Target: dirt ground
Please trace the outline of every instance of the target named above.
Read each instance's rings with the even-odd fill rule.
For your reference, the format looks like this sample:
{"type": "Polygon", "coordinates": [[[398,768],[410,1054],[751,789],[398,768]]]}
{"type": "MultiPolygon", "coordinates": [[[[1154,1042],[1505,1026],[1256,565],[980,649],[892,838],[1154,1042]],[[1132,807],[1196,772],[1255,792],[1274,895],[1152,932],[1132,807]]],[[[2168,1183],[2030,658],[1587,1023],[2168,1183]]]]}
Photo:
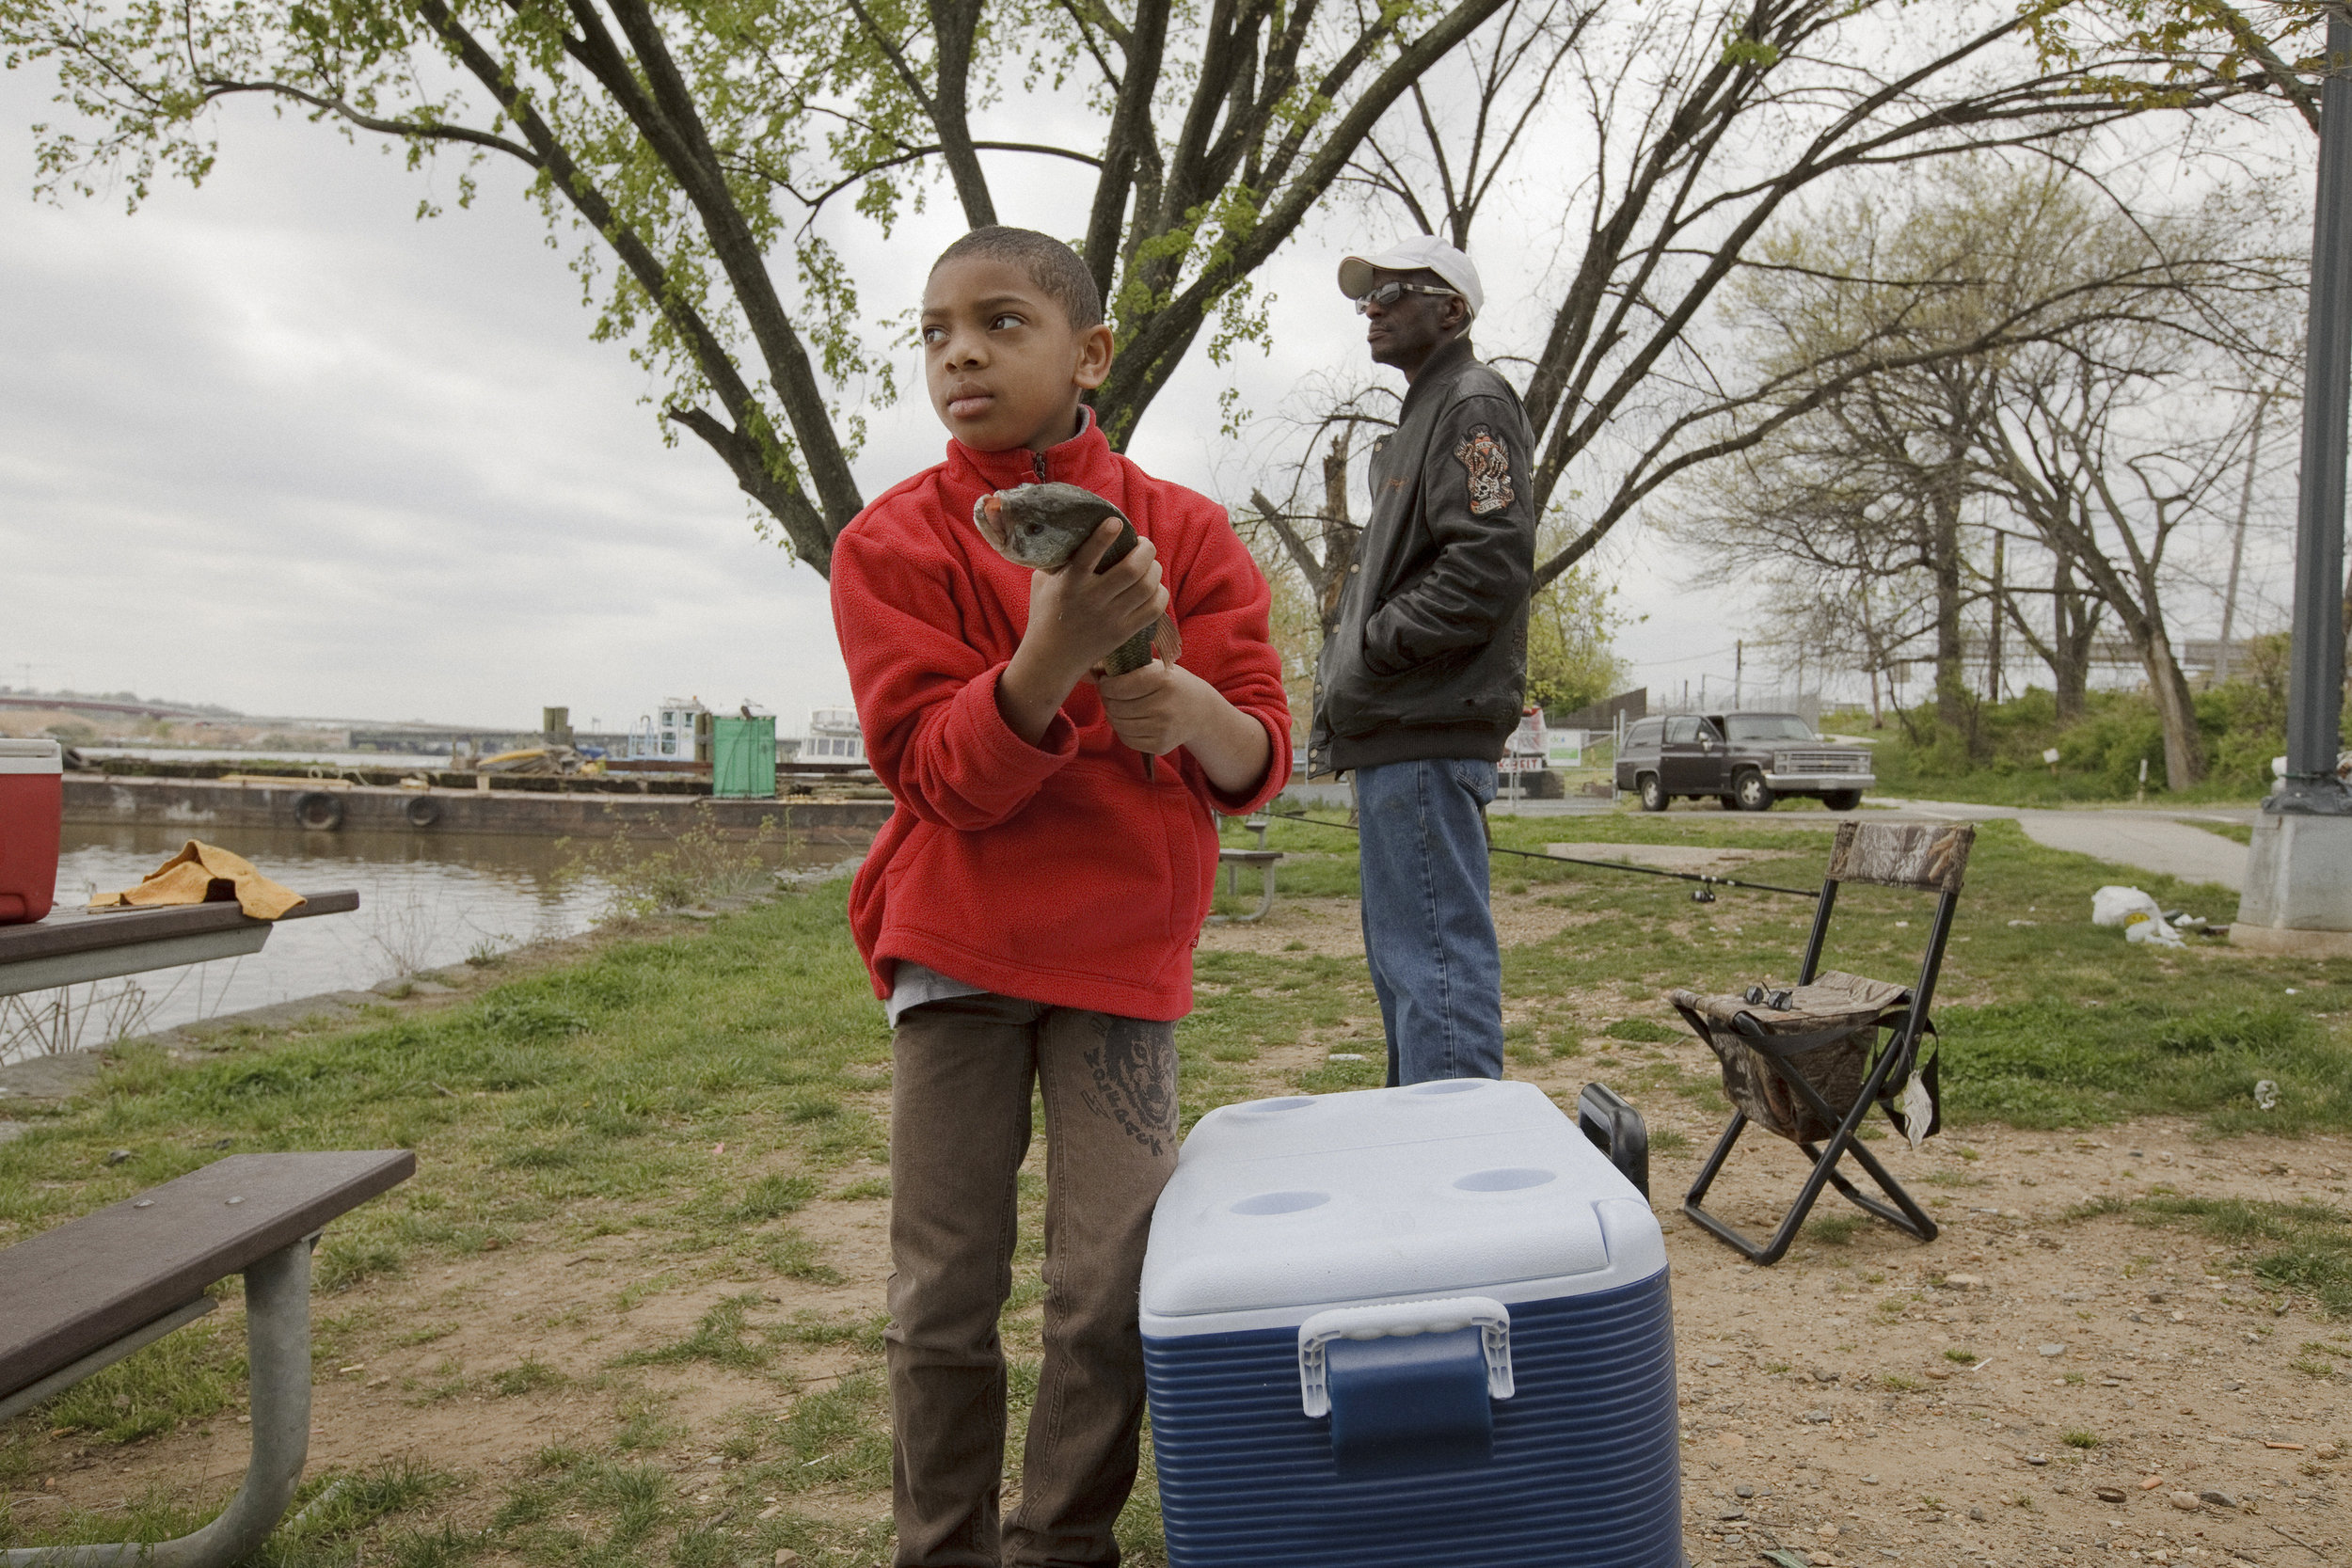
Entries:
{"type": "MultiPolygon", "coordinates": [[[[2244,1272],[2239,1257],[2189,1227],[2150,1227],[2129,1212],[2069,1218],[2083,1204],[2162,1191],[2344,1205],[2352,1149],[2342,1137],[2204,1139],[2188,1122],[2149,1118],[2083,1134],[1973,1127],[1912,1151],[1891,1136],[1872,1147],[1939,1220],[1943,1235],[1924,1245],[1872,1221],[1809,1234],[1778,1267],[1756,1270],[1680,1214],[1679,1200],[1720,1126],[1678,1097],[1649,1099],[1654,1193],[1674,1272],[1688,1551],[1694,1565],[1756,1562],[1762,1551],[1795,1548],[1808,1563],[2339,1562],[2352,1545],[2344,1486],[2351,1325],[2316,1320],[2244,1272]]],[[[752,1323],[870,1321],[882,1307],[887,1200],[832,1196],[793,1216],[841,1278],[837,1285],[730,1277],[664,1259],[660,1236],[637,1231],[585,1245],[527,1235],[501,1250],[364,1283],[315,1305],[331,1362],[319,1370],[311,1465],[355,1467],[411,1457],[469,1478],[437,1511],[482,1516],[549,1444],[608,1442],[628,1411],[600,1380],[623,1353],[677,1343],[719,1302],[755,1291],[752,1323]]],[[[848,1343],[795,1346],[765,1371],[691,1362],[632,1372],[666,1433],[650,1451],[714,1519],[777,1504],[729,1490],[726,1441],[743,1411],[775,1412],[873,1363],[867,1351],[848,1343]]],[[[218,1497],[244,1470],[246,1428],[229,1417],[120,1449],[55,1437],[18,1508],[116,1507],[151,1491],[218,1497]]],[[[1795,1150],[1752,1133],[1715,1189],[1716,1212],[1753,1231],[1766,1228],[1803,1175],[1795,1150]]],[[[1203,945],[1356,951],[1353,904],[1288,900],[1278,923],[1212,928],[1203,945]]],[[[1708,1064],[1697,1042],[1613,1046],[1598,1055],[1513,1068],[1569,1101],[1586,1080],[1708,1064]]],[[[883,1501],[861,1492],[796,1496],[790,1507],[851,1523],[878,1517],[883,1501]]],[[[1528,900],[1503,900],[1507,943],[1581,917],[1528,900]]],[[[1252,1064],[1271,1091],[1331,1049],[1310,1038],[1252,1064]]],[[[1851,1212],[1833,1194],[1817,1213],[1851,1212]]]]}

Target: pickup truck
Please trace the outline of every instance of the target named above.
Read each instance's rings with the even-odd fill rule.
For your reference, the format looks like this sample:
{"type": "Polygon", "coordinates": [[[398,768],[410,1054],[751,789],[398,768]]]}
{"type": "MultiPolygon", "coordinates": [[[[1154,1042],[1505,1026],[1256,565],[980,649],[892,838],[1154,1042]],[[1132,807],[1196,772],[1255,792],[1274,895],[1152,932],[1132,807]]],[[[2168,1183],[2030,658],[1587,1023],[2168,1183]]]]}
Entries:
{"type": "Polygon", "coordinates": [[[1645,810],[1664,812],[1676,798],[1718,798],[1725,809],[1766,811],[1782,796],[1811,796],[1835,812],[1851,810],[1876,783],[1867,749],[1824,742],[1803,718],[1791,713],[1743,712],[1647,718],[1629,724],[1615,767],[1615,787],[1637,794],[1645,810]]]}

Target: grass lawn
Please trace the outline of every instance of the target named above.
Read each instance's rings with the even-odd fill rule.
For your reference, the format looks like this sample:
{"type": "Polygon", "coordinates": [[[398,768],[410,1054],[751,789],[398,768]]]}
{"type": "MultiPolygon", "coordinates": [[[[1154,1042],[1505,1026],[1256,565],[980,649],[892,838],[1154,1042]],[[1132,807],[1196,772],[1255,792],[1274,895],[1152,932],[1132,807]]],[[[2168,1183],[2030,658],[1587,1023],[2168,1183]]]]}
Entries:
{"type": "MultiPolygon", "coordinates": [[[[838,881],[698,924],[657,920],[612,928],[589,955],[555,967],[486,971],[447,1006],[327,1032],[255,1035],[183,1059],[130,1047],[82,1100],[39,1108],[32,1131],[0,1148],[0,1244],[240,1150],[410,1146],[419,1178],[329,1228],[315,1263],[321,1396],[420,1433],[421,1457],[355,1469],[313,1463],[307,1511],[257,1560],[276,1564],[771,1564],[783,1550],[818,1568],[885,1561],[889,1452],[881,1382],[881,1296],[862,1286],[887,1199],[888,1037],[848,937],[838,881]],[[468,1459],[468,1435],[504,1424],[528,1458],[492,1477],[468,1459]],[[490,1298],[491,1266],[535,1259],[513,1305],[490,1298]],[[564,1354],[524,1348],[552,1333],[564,1354]]],[[[1982,825],[1938,1006],[1948,1124],[2089,1129],[2154,1113],[2194,1117],[2210,1136],[2352,1128],[2352,1069],[2336,1030],[2352,1005],[2352,963],[2259,958],[2210,942],[2177,951],[2132,946],[2088,923],[2090,890],[2116,879],[2226,919],[2233,896],[2033,847],[2010,822],[1982,825]],[[2256,1108],[2255,1084],[2278,1085],[2276,1110],[2256,1108]]],[[[1496,863],[1511,1069],[1562,1094],[1603,1077],[1642,1105],[1672,1149],[1721,1115],[1721,1089],[1662,998],[1671,987],[1791,977],[1813,907],[1808,898],[1734,891],[1694,905],[1685,883],[1502,856],[1496,863]]],[[[1377,1013],[1359,957],[1295,939],[1251,949],[1217,939],[1200,953],[1197,1011],[1179,1031],[1184,1118],[1239,1098],[1375,1086],[1383,1071],[1377,1013]]],[[[154,1445],[213,1434],[241,1466],[242,1317],[230,1311],[178,1334],[0,1431],[0,1492],[40,1497],[63,1467],[129,1467],[154,1445]]],[[[1818,882],[1827,836],[1795,827],[1615,816],[1494,821],[1499,847],[1651,842],[1750,853],[1730,874],[1800,888],[1818,882]]],[[[2322,1205],[2194,1208],[2148,1216],[2299,1259],[2277,1282],[2344,1311],[2344,1216],[2322,1205]]],[[[1859,888],[1841,898],[1832,966],[1907,979],[1926,933],[1928,900],[1859,888]]],[[[1356,888],[1352,837],[1331,826],[1277,822],[1283,899],[1345,919],[1356,888]]],[[[1025,1176],[1025,1241],[1005,1326],[1016,1407],[1036,1384],[1041,1185],[1025,1176]]],[[[121,1538],[122,1513],[18,1506],[0,1511],[0,1546],[121,1538]]],[[[218,1502],[156,1484],[132,1511],[130,1529],[159,1536],[218,1502]]],[[[1162,1560],[1149,1476],[1121,1526],[1138,1562],[1162,1560]]]]}

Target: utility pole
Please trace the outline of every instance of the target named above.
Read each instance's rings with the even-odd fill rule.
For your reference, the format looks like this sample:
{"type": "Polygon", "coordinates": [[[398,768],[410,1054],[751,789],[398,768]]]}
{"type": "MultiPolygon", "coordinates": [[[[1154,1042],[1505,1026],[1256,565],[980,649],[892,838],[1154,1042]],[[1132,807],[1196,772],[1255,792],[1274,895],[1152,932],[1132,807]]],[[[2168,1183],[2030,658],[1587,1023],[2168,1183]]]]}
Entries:
{"type": "Polygon", "coordinates": [[[2220,646],[2217,655],[2214,679],[2216,686],[2228,681],[2233,657],[2234,620],[2241,580],[2243,556],[2264,424],[2272,392],[2265,388],[2258,393],[2249,439],[2249,449],[2235,521],[2233,542],[2221,626],[2220,646]]]}
{"type": "Polygon", "coordinates": [[[1735,712],[1742,706],[1744,651],[1743,641],[1735,641],[1735,687],[1732,707],[1735,712]]]}
{"type": "Polygon", "coordinates": [[[1988,640],[1988,700],[1994,705],[2000,703],[2003,663],[2004,577],[2006,534],[1996,531],[1994,534],[1991,579],[1991,596],[1992,615],[1988,640]]]}
{"type": "Polygon", "coordinates": [[[2352,412],[2352,23],[2340,5],[2330,8],[2327,31],[2328,73],[2323,87],[2297,507],[2286,775],[2265,800],[2250,847],[2246,887],[2231,940],[2257,950],[2314,956],[2352,956],[2352,795],[2336,776],[2344,673],[2344,595],[2347,418],[2352,412]]]}

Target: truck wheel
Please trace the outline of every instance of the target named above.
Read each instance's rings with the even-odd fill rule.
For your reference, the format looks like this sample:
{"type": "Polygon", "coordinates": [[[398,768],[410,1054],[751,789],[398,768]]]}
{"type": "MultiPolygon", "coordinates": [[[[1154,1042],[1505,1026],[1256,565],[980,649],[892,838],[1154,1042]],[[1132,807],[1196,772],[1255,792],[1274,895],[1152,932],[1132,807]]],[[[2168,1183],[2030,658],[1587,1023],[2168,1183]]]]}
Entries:
{"type": "Polygon", "coordinates": [[[1740,809],[1751,812],[1769,811],[1775,802],[1776,795],[1764,780],[1760,772],[1755,769],[1745,769],[1734,780],[1734,797],[1740,809]]]}
{"type": "Polygon", "coordinates": [[[1659,775],[1645,773],[1637,778],[1637,789],[1643,810],[1650,812],[1662,812],[1668,809],[1670,799],[1663,790],[1659,775]]]}
{"type": "Polygon", "coordinates": [[[1862,800],[1862,792],[1858,790],[1837,790],[1825,792],[1821,797],[1822,803],[1828,810],[1836,812],[1847,812],[1855,810],[1862,800]]]}

